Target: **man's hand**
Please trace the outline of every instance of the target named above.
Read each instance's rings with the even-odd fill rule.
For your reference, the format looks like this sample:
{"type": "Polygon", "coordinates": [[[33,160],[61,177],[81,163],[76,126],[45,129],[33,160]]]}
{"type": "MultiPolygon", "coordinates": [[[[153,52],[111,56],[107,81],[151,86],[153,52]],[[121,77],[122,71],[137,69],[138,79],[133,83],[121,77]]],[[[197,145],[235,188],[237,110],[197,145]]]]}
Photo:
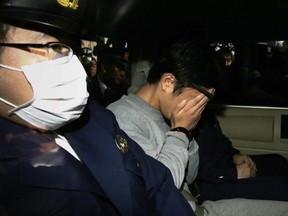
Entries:
{"type": "Polygon", "coordinates": [[[257,171],[256,165],[254,161],[252,160],[250,156],[247,155],[235,154],[233,157],[234,164],[237,166],[238,165],[242,165],[240,164],[246,163],[256,171],[257,171]]]}
{"type": "Polygon", "coordinates": [[[247,163],[243,163],[239,165],[236,165],[237,171],[237,179],[254,178],[256,175],[256,170],[247,163]]]}
{"type": "Polygon", "coordinates": [[[195,128],[197,124],[201,117],[201,115],[208,101],[208,99],[205,95],[201,93],[196,97],[190,100],[182,100],[180,101],[172,112],[171,117],[171,128],[179,127],[183,127],[187,129],[188,130],[195,128]]]}
{"type": "Polygon", "coordinates": [[[257,170],[255,162],[251,159],[251,157],[247,155],[235,154],[233,157],[234,164],[236,165],[237,171],[237,178],[240,179],[250,178],[254,178],[256,175],[257,170]]]}

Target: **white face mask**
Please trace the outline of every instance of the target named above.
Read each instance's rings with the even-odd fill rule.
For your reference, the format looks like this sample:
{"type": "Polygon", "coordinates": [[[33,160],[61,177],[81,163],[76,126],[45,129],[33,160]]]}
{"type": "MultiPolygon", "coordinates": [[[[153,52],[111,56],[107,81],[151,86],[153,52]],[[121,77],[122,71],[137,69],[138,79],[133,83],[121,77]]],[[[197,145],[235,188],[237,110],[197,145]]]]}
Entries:
{"type": "Polygon", "coordinates": [[[9,111],[9,113],[17,115],[27,122],[39,128],[46,130],[54,130],[80,117],[81,114],[87,102],[88,96],[86,81],[86,73],[84,68],[76,56],[74,55],[69,62],[63,63],[63,58],[52,60],[24,66],[20,69],[0,64],[1,67],[17,71],[23,72],[30,83],[33,89],[34,94],[32,100],[29,101],[19,106],[17,106],[2,98],[0,100],[1,101],[15,108],[9,111]]]}

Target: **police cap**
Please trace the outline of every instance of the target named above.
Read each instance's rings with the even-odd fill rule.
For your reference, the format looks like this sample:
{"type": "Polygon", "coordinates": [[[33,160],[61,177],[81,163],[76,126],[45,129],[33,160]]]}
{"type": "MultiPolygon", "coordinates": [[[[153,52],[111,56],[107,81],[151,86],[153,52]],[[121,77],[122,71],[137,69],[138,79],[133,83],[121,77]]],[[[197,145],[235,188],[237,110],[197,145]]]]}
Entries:
{"type": "Polygon", "coordinates": [[[0,0],[0,22],[10,23],[11,24],[22,25],[26,27],[33,26],[41,28],[47,28],[51,30],[55,31],[59,30],[68,33],[75,34],[79,34],[81,27],[80,29],[81,18],[85,10],[87,0],[0,0]]]}
{"type": "Polygon", "coordinates": [[[128,52],[129,51],[125,48],[111,48],[106,46],[105,48],[101,47],[103,48],[97,53],[97,58],[99,62],[100,63],[114,65],[120,69],[126,70],[126,69],[128,65],[128,61],[124,56],[126,52],[128,52]]]}

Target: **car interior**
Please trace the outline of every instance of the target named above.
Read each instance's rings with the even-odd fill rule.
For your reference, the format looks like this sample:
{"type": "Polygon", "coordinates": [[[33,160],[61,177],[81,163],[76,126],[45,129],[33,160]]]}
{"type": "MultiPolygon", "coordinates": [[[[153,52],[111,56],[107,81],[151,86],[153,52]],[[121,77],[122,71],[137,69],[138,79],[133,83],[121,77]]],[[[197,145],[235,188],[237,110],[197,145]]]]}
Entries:
{"type": "Polygon", "coordinates": [[[128,75],[131,86],[129,91],[133,92],[145,82],[150,67],[151,60],[159,47],[175,38],[192,36],[196,31],[201,32],[207,41],[216,52],[226,49],[231,52],[231,65],[225,69],[225,73],[221,77],[222,85],[216,91],[216,98],[210,101],[209,105],[216,113],[224,134],[231,139],[233,145],[244,153],[251,154],[278,153],[288,158],[288,30],[288,0],[263,1],[251,0],[236,0],[232,2],[227,0],[180,0],[176,1],[168,0],[95,0],[91,1],[82,24],[86,26],[83,31],[83,47],[87,47],[93,50],[97,43],[97,37],[101,36],[124,42],[125,46],[129,48],[129,61],[130,67],[128,75]]]}

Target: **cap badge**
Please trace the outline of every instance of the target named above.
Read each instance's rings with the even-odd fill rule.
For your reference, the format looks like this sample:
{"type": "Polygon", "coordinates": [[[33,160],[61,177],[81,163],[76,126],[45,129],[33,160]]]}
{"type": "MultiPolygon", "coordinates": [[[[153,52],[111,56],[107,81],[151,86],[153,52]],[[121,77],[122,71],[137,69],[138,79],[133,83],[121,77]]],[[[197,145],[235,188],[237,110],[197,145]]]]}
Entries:
{"type": "Polygon", "coordinates": [[[78,6],[79,8],[78,1],[80,0],[71,0],[73,1],[69,0],[57,0],[57,2],[61,5],[65,7],[71,8],[75,10],[77,10],[78,6]]]}
{"type": "Polygon", "coordinates": [[[121,137],[120,135],[116,135],[115,142],[116,140],[116,144],[119,150],[124,154],[126,154],[128,151],[128,143],[126,139],[121,137]]]}

